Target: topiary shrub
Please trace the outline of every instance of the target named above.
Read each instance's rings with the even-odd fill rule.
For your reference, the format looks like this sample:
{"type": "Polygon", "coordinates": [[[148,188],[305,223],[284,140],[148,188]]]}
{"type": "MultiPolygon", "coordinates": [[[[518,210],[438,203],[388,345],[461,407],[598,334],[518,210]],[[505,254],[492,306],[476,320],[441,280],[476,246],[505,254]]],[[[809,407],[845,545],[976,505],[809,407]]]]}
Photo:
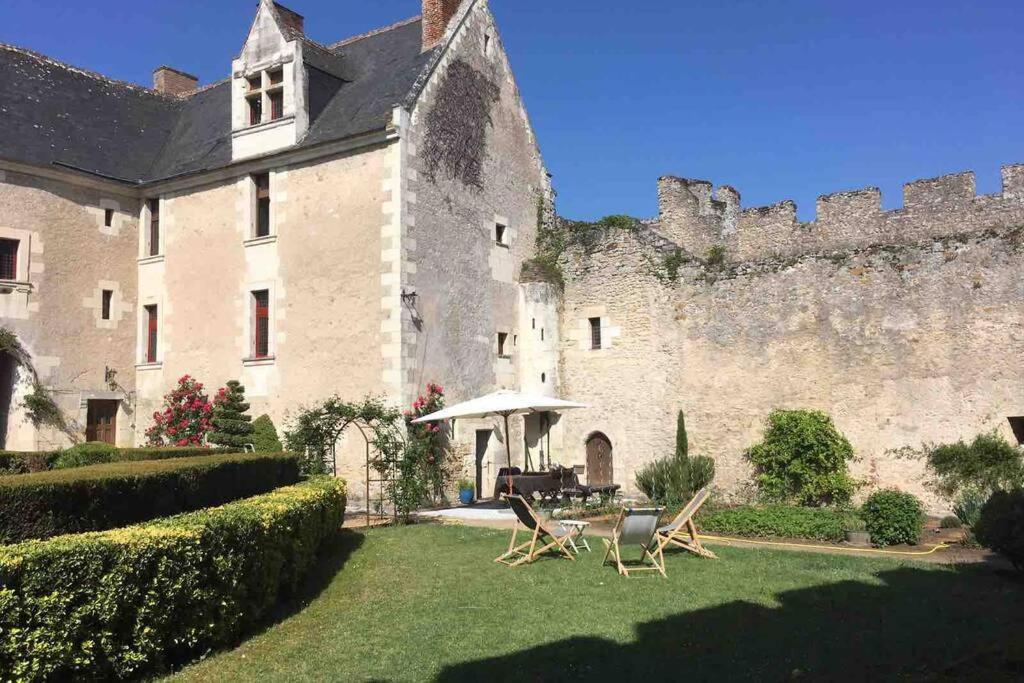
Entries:
{"type": "Polygon", "coordinates": [[[1018,570],[1024,571],[1024,490],[1018,489],[1013,491],[995,491],[982,508],[979,518],[973,529],[975,537],[979,543],[1007,557],[1018,570]]]}
{"type": "Polygon", "coordinates": [[[224,503],[262,493],[299,481],[298,460],[294,455],[245,454],[147,461],[110,463],[79,468],[0,477],[0,543],[9,543],[30,539],[42,539],[57,535],[109,529],[224,503]]]}
{"type": "Polygon", "coordinates": [[[235,642],[260,624],[282,598],[293,594],[313,566],[320,548],[341,526],[345,505],[344,481],[321,478],[215,508],[107,532],[74,535],[0,548],[0,678],[14,680],[143,680],[235,642]]]}
{"type": "Polygon", "coordinates": [[[847,462],[853,458],[853,449],[849,442],[837,429],[828,415],[819,411],[797,410],[775,410],[768,417],[762,441],[747,450],[746,455],[756,469],[756,482],[761,498],[768,502],[794,503],[809,506],[847,503],[851,499],[856,484],[849,474],[847,462]]]}
{"type": "Polygon", "coordinates": [[[257,452],[264,453],[273,453],[283,451],[283,445],[279,439],[277,431],[271,419],[268,415],[264,414],[259,417],[252,423],[253,429],[251,436],[251,442],[257,452]]]}
{"type": "Polygon", "coordinates": [[[898,544],[916,544],[920,539],[923,530],[924,512],[920,501],[913,495],[893,489],[885,489],[871,494],[861,508],[861,515],[871,536],[872,543],[881,547],[898,544]]]}
{"type": "Polygon", "coordinates": [[[65,469],[112,462],[116,460],[118,450],[115,446],[102,442],[87,442],[73,446],[59,453],[53,464],[52,469],[65,469]]]}
{"type": "Polygon", "coordinates": [[[228,382],[226,387],[220,389],[215,397],[212,418],[213,430],[207,435],[207,442],[214,444],[235,447],[241,447],[252,443],[252,435],[254,428],[251,422],[251,416],[246,414],[250,406],[245,400],[245,388],[237,381],[233,380],[228,382]]]}

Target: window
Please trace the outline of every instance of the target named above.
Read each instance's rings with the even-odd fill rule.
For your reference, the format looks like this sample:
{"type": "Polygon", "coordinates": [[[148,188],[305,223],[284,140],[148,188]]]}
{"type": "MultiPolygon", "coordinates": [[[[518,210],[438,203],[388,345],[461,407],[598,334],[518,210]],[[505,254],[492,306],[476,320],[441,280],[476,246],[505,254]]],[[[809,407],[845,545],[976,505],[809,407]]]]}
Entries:
{"type": "Polygon", "coordinates": [[[246,80],[248,85],[248,92],[259,92],[262,88],[262,79],[260,74],[256,74],[256,75],[248,77],[246,80]]]}
{"type": "Polygon", "coordinates": [[[495,241],[497,245],[502,246],[508,246],[506,240],[506,226],[502,224],[498,223],[495,226],[495,241]]]}
{"type": "Polygon", "coordinates": [[[262,98],[259,94],[248,98],[247,101],[249,112],[249,125],[253,126],[262,123],[262,98]]]}
{"type": "Polygon", "coordinates": [[[148,256],[157,256],[160,252],[160,201],[157,197],[156,199],[149,199],[147,203],[149,208],[148,256]]]}
{"type": "Polygon", "coordinates": [[[252,178],[255,190],[256,203],[255,220],[253,235],[255,238],[266,237],[271,234],[270,225],[270,208],[271,206],[269,173],[254,174],[252,178]]]}
{"type": "Polygon", "coordinates": [[[508,358],[506,347],[508,338],[508,333],[499,332],[497,335],[498,351],[498,356],[502,358],[508,358]]]}
{"type": "Polygon", "coordinates": [[[269,290],[260,290],[252,292],[253,314],[253,358],[260,359],[268,358],[270,354],[269,341],[269,290]]]}
{"type": "Polygon", "coordinates": [[[111,207],[104,210],[104,227],[111,227],[113,224],[114,215],[114,211],[111,207]]]}
{"type": "Polygon", "coordinates": [[[589,322],[591,334],[591,349],[602,349],[601,322],[601,318],[597,317],[598,318],[590,318],[589,322]]]}
{"type": "Polygon", "coordinates": [[[19,241],[10,239],[0,239],[0,280],[17,280],[17,269],[19,241]]]}
{"type": "Polygon", "coordinates": [[[283,84],[283,69],[279,68],[268,72],[268,76],[269,82],[271,86],[283,84]]]}
{"type": "Polygon", "coordinates": [[[1024,417],[1018,416],[1016,417],[1009,417],[1007,418],[1016,439],[1019,445],[1024,445],[1024,417]]]}
{"type": "Polygon", "coordinates": [[[113,292],[112,290],[102,290],[101,315],[102,320],[111,320],[111,308],[113,292]]]}
{"type": "Polygon", "coordinates": [[[144,308],[146,316],[146,340],[145,363],[157,363],[158,341],[158,309],[156,305],[148,305],[144,308]]]}
{"type": "Polygon", "coordinates": [[[545,332],[543,327],[541,330],[540,338],[542,342],[545,338],[545,332]]]}
{"type": "Polygon", "coordinates": [[[541,376],[541,380],[542,384],[545,383],[546,383],[546,373],[542,373],[541,376]]]}
{"type": "Polygon", "coordinates": [[[280,119],[283,117],[283,92],[279,90],[269,94],[270,106],[270,120],[272,121],[280,119]]]}

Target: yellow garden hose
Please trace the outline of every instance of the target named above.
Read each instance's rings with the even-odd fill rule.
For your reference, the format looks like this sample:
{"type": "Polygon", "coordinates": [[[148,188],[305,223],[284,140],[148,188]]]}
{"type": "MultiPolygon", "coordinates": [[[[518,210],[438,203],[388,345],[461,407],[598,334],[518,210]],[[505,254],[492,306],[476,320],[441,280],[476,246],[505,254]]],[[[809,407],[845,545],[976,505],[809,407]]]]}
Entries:
{"type": "Polygon", "coordinates": [[[829,550],[835,550],[853,552],[911,556],[923,556],[932,554],[941,549],[945,549],[951,546],[945,543],[938,543],[929,550],[919,551],[901,551],[870,548],[858,548],[841,546],[805,544],[755,540],[746,538],[737,538],[698,534],[701,539],[726,542],[734,541],[739,543],[760,545],[829,550]]]}

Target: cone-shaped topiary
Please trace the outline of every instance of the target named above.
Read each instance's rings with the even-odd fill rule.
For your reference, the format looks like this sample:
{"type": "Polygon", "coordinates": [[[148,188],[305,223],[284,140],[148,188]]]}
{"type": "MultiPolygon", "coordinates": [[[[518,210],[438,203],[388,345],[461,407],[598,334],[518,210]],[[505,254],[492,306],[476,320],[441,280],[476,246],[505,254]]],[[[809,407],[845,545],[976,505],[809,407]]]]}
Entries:
{"type": "Polygon", "coordinates": [[[276,429],[271,419],[268,415],[264,414],[257,418],[253,423],[252,442],[257,453],[268,453],[283,452],[283,447],[279,439],[276,429]]]}
{"type": "Polygon", "coordinates": [[[252,442],[253,427],[250,416],[246,414],[250,406],[245,401],[245,388],[237,381],[232,380],[228,382],[226,387],[219,390],[214,400],[213,417],[213,430],[208,437],[208,442],[224,446],[241,447],[252,442]]]}

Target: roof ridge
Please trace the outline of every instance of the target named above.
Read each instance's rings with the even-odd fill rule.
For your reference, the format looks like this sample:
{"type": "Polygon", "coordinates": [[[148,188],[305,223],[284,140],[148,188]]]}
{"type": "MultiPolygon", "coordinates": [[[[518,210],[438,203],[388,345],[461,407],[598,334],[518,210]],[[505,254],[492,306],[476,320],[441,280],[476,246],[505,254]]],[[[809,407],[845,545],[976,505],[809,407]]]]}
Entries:
{"type": "Polygon", "coordinates": [[[230,75],[221,79],[212,82],[180,96],[179,97],[187,99],[188,98],[229,82],[233,79],[230,75]]]}
{"type": "Polygon", "coordinates": [[[363,39],[374,36],[399,28],[409,25],[422,19],[422,15],[417,15],[394,23],[386,26],[347,38],[327,46],[332,51],[363,39]]]}
{"type": "Polygon", "coordinates": [[[151,95],[155,97],[172,101],[178,101],[188,96],[178,96],[160,92],[152,88],[145,87],[138,84],[112,78],[94,71],[75,66],[48,56],[42,53],[29,49],[6,43],[0,43],[0,49],[24,55],[41,62],[54,66],[97,80],[116,86],[151,95]]]}

